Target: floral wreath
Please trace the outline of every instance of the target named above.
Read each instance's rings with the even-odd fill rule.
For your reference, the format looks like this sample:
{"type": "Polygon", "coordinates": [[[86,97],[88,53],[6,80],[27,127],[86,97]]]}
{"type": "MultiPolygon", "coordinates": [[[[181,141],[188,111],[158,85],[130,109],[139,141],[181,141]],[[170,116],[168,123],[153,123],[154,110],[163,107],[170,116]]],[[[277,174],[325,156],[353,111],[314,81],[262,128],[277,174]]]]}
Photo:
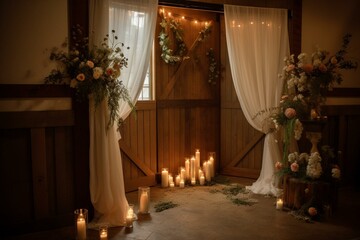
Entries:
{"type": "Polygon", "coordinates": [[[184,44],[183,35],[183,30],[181,27],[179,22],[171,18],[168,22],[163,16],[162,22],[161,20],[160,27],[161,25],[162,29],[159,35],[159,40],[160,38],[159,45],[160,43],[162,53],[161,54],[162,59],[167,63],[174,64],[178,62],[181,62],[185,57],[184,56],[187,51],[187,48],[185,42],[184,44]],[[175,51],[169,48],[170,41],[169,36],[166,32],[166,31],[169,26],[170,30],[174,33],[175,44],[177,48],[175,51]]]}

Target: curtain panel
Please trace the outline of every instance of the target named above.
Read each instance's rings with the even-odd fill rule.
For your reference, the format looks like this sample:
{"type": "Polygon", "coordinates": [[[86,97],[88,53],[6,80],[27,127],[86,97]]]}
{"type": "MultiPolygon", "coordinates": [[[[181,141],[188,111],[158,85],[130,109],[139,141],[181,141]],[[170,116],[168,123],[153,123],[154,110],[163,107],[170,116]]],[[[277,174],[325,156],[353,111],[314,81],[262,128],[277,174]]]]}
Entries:
{"type": "MultiPolygon", "coordinates": [[[[89,9],[90,27],[90,46],[101,44],[106,34],[111,35],[113,29],[117,38],[117,42],[125,44],[120,46],[125,55],[128,59],[128,67],[123,69],[119,78],[127,88],[131,98],[135,104],[142,87],[150,61],[150,56],[153,42],[156,23],[158,0],[91,0],[89,9]]],[[[108,130],[107,126],[109,115],[106,100],[94,109],[94,100],[90,98],[90,107],[89,111],[90,127],[90,190],[91,200],[95,210],[95,214],[94,219],[90,222],[90,227],[95,227],[101,223],[105,223],[111,226],[124,226],[128,204],[125,193],[122,163],[120,148],[118,142],[121,136],[117,130],[116,123],[108,130]]],[[[130,114],[131,109],[125,101],[121,101],[119,109],[119,115],[123,120],[130,114]]]]}
{"type": "Polygon", "coordinates": [[[262,167],[260,175],[256,182],[247,188],[255,193],[264,194],[277,194],[278,190],[276,186],[274,175],[274,163],[281,158],[277,143],[276,144],[274,133],[269,132],[267,126],[271,110],[278,106],[282,91],[283,83],[277,75],[282,72],[284,57],[289,55],[289,44],[287,26],[287,9],[278,9],[247,7],[228,5],[224,5],[224,10],[227,46],[232,77],[236,93],[238,98],[243,112],[249,124],[257,130],[266,134],[262,159],[262,167]]]}

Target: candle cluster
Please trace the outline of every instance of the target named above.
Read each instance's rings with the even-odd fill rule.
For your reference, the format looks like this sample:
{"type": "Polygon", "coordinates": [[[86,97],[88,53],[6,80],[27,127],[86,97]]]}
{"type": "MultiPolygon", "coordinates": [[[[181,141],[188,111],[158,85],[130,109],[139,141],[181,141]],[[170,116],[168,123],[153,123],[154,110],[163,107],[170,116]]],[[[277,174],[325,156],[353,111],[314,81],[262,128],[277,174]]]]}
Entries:
{"type": "Polygon", "coordinates": [[[201,167],[200,149],[196,149],[194,154],[191,158],[187,157],[185,159],[185,167],[181,166],[179,171],[175,178],[175,183],[173,177],[167,168],[163,168],[161,174],[161,185],[163,188],[170,187],[174,187],[176,186],[182,188],[186,185],[194,185],[198,184],[203,185],[207,182],[210,182],[215,175],[215,158],[213,153],[209,154],[209,158],[203,162],[201,167]]]}

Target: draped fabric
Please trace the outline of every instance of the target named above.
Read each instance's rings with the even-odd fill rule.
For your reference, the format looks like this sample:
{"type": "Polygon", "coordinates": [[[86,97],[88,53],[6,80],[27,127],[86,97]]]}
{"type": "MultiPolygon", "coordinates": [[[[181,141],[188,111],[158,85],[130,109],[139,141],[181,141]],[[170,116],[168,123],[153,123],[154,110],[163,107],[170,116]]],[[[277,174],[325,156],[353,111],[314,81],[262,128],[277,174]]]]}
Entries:
{"type": "MultiPolygon", "coordinates": [[[[135,102],[141,90],[150,61],[150,57],[156,23],[157,9],[158,4],[157,0],[91,0],[89,9],[90,23],[90,46],[95,45],[100,45],[106,34],[111,35],[111,31],[114,30],[119,42],[125,45],[121,47],[128,60],[128,68],[123,69],[119,78],[128,89],[131,99],[135,102]]],[[[118,142],[120,135],[115,124],[111,128],[107,128],[107,124],[109,119],[109,111],[105,100],[98,106],[94,108],[94,101],[90,96],[89,100],[90,144],[90,190],[91,200],[95,210],[95,217],[89,225],[95,227],[101,223],[106,223],[112,226],[123,226],[125,220],[128,203],[125,192],[121,154],[118,142]]],[[[121,101],[119,110],[120,116],[123,120],[129,115],[131,109],[126,102],[121,101]]]]}
{"type": "Polygon", "coordinates": [[[289,54],[289,45],[287,27],[287,10],[224,5],[225,24],[227,45],[232,77],[236,93],[245,116],[250,125],[257,130],[266,133],[262,161],[262,167],[260,175],[256,182],[247,188],[255,193],[276,195],[278,192],[274,179],[274,163],[282,158],[276,143],[274,134],[268,131],[268,120],[272,110],[278,106],[282,90],[283,82],[279,79],[278,74],[282,72],[284,57],[289,54]]]}

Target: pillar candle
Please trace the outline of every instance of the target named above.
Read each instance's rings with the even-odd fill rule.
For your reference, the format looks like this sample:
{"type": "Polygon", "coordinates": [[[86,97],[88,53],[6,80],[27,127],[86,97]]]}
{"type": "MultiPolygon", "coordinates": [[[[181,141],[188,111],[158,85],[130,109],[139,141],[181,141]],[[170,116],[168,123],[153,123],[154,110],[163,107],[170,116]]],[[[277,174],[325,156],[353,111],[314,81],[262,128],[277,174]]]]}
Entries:
{"type": "Polygon", "coordinates": [[[181,167],[180,170],[180,180],[184,180],[185,182],[186,178],[186,169],[183,167],[181,167]]]}
{"type": "Polygon", "coordinates": [[[83,214],[82,213],[81,211],[77,219],[77,238],[80,240],[85,240],[86,238],[86,222],[83,214]]]}
{"type": "Polygon", "coordinates": [[[195,167],[195,160],[196,160],[194,156],[192,156],[190,162],[190,172],[191,172],[190,176],[191,180],[196,178],[195,167]]]}
{"type": "Polygon", "coordinates": [[[180,180],[180,188],[184,188],[185,185],[184,180],[180,180]]]}
{"type": "Polygon", "coordinates": [[[203,164],[203,172],[206,177],[207,172],[206,174],[207,170],[207,162],[206,160],[203,164]]]}
{"type": "Polygon", "coordinates": [[[194,185],[196,184],[196,180],[195,177],[191,179],[191,184],[194,185]]]}
{"type": "Polygon", "coordinates": [[[215,177],[215,161],[213,156],[210,156],[209,160],[211,164],[211,176],[212,178],[215,177]]]}
{"type": "Polygon", "coordinates": [[[149,197],[147,192],[145,191],[143,192],[142,192],[140,197],[139,212],[142,213],[147,213],[149,210],[149,197]]]}
{"type": "Polygon", "coordinates": [[[190,162],[189,158],[186,158],[185,161],[185,167],[186,175],[185,173],[186,179],[186,180],[190,179],[190,162]]]}
{"type": "Polygon", "coordinates": [[[179,186],[180,184],[180,175],[177,175],[175,181],[176,186],[179,186]]]}
{"type": "Polygon", "coordinates": [[[168,187],[169,185],[169,179],[168,172],[167,168],[163,168],[162,173],[162,182],[161,180],[162,187],[168,187]]]}
{"type": "Polygon", "coordinates": [[[214,176],[212,174],[213,168],[213,164],[209,159],[207,162],[208,167],[207,165],[209,173],[209,177],[210,179],[214,176]]]}
{"type": "Polygon", "coordinates": [[[200,150],[198,149],[196,149],[195,154],[195,173],[197,174],[196,178],[199,178],[198,173],[199,168],[200,170],[200,150]]]}
{"type": "Polygon", "coordinates": [[[173,178],[173,177],[170,173],[169,176],[169,185],[172,183],[174,183],[173,178]]]}
{"type": "Polygon", "coordinates": [[[211,181],[211,177],[210,166],[209,162],[205,162],[207,163],[206,166],[206,170],[205,175],[206,181],[210,182],[211,181]]]}
{"type": "Polygon", "coordinates": [[[200,178],[200,185],[204,185],[205,183],[205,179],[204,175],[201,175],[200,178]]]}

